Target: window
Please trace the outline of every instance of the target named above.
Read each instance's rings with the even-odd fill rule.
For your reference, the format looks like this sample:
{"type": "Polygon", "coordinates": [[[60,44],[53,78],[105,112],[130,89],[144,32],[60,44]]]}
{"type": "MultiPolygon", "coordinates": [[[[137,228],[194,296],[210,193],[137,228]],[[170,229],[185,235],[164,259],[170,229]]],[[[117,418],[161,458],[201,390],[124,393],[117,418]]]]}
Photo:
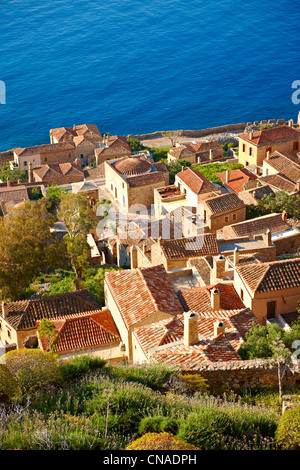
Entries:
{"type": "Polygon", "coordinates": [[[246,145],[244,144],[243,144],[242,150],[244,153],[246,149],[246,145]]]}
{"type": "Polygon", "coordinates": [[[253,148],[249,147],[249,155],[252,156],[252,149],[253,148]]]}
{"type": "Polygon", "coordinates": [[[7,334],[10,339],[11,337],[11,333],[9,329],[7,329],[7,334]]]}
{"type": "Polygon", "coordinates": [[[233,220],[236,220],[236,214],[233,214],[233,220]]]}
{"type": "Polygon", "coordinates": [[[47,157],[45,157],[44,160],[44,162],[47,162],[47,157]]]}
{"type": "Polygon", "coordinates": [[[275,317],[276,305],[276,301],[269,301],[271,302],[267,302],[267,319],[273,318],[275,317]]]}
{"type": "Polygon", "coordinates": [[[247,160],[245,163],[245,166],[248,166],[249,164],[249,162],[247,160]]]}
{"type": "Polygon", "coordinates": [[[81,153],[81,159],[85,158],[84,157],[83,153],[82,155],[81,153]]]}
{"type": "Polygon", "coordinates": [[[25,166],[27,166],[27,161],[24,161],[23,164],[25,166]]]}
{"type": "Polygon", "coordinates": [[[68,154],[68,158],[71,158],[71,154],[68,154]]]}
{"type": "Polygon", "coordinates": [[[242,302],[244,299],[244,292],[242,288],[241,290],[240,295],[242,302]]]}
{"type": "Polygon", "coordinates": [[[293,145],[293,150],[294,150],[298,151],[299,149],[299,143],[298,142],[294,142],[293,145]]]}
{"type": "Polygon", "coordinates": [[[228,222],[229,218],[228,220],[228,216],[225,217],[225,222],[228,222]]]}

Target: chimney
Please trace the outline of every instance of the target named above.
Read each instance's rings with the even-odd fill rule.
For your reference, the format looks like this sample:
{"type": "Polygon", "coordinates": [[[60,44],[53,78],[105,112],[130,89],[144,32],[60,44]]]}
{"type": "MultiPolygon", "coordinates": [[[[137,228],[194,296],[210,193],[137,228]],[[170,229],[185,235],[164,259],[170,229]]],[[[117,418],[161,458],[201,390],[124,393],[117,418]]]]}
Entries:
{"type": "Polygon", "coordinates": [[[266,159],[269,160],[270,158],[270,151],[268,151],[266,155],[266,159]]]}
{"type": "Polygon", "coordinates": [[[226,170],[225,179],[226,183],[228,183],[230,181],[229,170],[226,170]]]}
{"type": "Polygon", "coordinates": [[[283,222],[286,222],[287,220],[287,214],[285,210],[282,212],[282,218],[283,222]]]}
{"type": "Polygon", "coordinates": [[[147,245],[148,244],[144,243],[142,248],[143,248],[142,252],[143,250],[143,254],[146,254],[147,246],[147,245]]]}
{"type": "Polygon", "coordinates": [[[7,187],[10,187],[10,181],[8,177],[7,180],[7,187]]]}
{"type": "Polygon", "coordinates": [[[249,139],[252,140],[253,138],[253,132],[250,132],[249,135],[249,139]]]}
{"type": "Polygon", "coordinates": [[[300,179],[299,179],[296,184],[296,189],[299,193],[300,191],[300,179]]]}
{"type": "Polygon", "coordinates": [[[32,165],[32,164],[30,161],[28,164],[28,182],[31,183],[33,178],[32,165]]]}
{"type": "Polygon", "coordinates": [[[7,318],[8,312],[8,307],[6,302],[2,301],[2,314],[3,318],[7,318]]]}
{"type": "Polygon", "coordinates": [[[214,266],[214,275],[215,279],[223,279],[225,274],[225,270],[226,260],[224,256],[222,255],[220,255],[213,258],[214,266]]]}
{"type": "Polygon", "coordinates": [[[263,236],[263,238],[267,246],[272,246],[271,232],[270,229],[267,229],[266,233],[263,236]]]}
{"type": "Polygon", "coordinates": [[[214,335],[215,337],[219,335],[220,334],[225,334],[225,325],[223,321],[217,320],[214,324],[214,335]]]}
{"type": "Polygon", "coordinates": [[[213,160],[213,153],[212,149],[210,149],[209,158],[211,160],[213,160]]]}
{"type": "Polygon", "coordinates": [[[288,126],[291,127],[293,127],[293,119],[290,119],[288,122],[288,126]]]}
{"type": "Polygon", "coordinates": [[[137,254],[137,250],[136,246],[132,245],[130,248],[130,268],[133,269],[137,268],[138,267],[137,254]]]}
{"type": "Polygon", "coordinates": [[[220,310],[220,292],[217,288],[211,290],[211,305],[213,310],[216,311],[220,310]]]}
{"type": "Polygon", "coordinates": [[[238,264],[239,260],[239,251],[237,247],[236,247],[234,251],[234,266],[236,266],[238,264]]]}
{"type": "Polygon", "coordinates": [[[198,333],[198,317],[197,313],[190,311],[188,312],[184,312],[184,345],[187,347],[191,346],[199,342],[198,333]]]}

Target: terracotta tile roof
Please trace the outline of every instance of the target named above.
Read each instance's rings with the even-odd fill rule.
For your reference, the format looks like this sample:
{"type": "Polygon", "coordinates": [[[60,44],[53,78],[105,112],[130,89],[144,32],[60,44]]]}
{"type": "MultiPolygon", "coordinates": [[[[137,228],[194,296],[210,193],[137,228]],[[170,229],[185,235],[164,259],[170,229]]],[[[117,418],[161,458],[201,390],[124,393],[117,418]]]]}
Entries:
{"type": "Polygon", "coordinates": [[[296,287],[300,288],[300,259],[298,258],[287,260],[270,262],[270,263],[253,264],[242,266],[237,266],[236,270],[238,274],[253,293],[261,293],[286,289],[296,288],[296,287]]]}
{"type": "Polygon", "coordinates": [[[232,284],[217,283],[217,284],[189,289],[185,289],[178,292],[178,295],[185,311],[195,311],[196,313],[203,312],[214,312],[211,303],[211,291],[217,288],[220,292],[220,310],[231,310],[244,308],[244,305],[234,288],[232,284]]]}
{"type": "Polygon", "coordinates": [[[143,158],[134,156],[125,157],[118,160],[113,164],[116,170],[120,173],[124,175],[131,176],[143,174],[151,171],[151,163],[147,160],[143,158]]]}
{"type": "Polygon", "coordinates": [[[168,171],[167,167],[165,163],[161,161],[157,162],[155,162],[152,164],[156,167],[157,171],[168,172],[168,171]]]}
{"type": "Polygon", "coordinates": [[[198,315],[198,331],[199,341],[194,345],[187,347],[183,343],[184,331],[184,317],[182,315],[140,327],[134,328],[134,334],[139,344],[147,356],[156,360],[185,367],[189,367],[200,362],[210,362],[234,360],[241,360],[237,352],[241,344],[245,339],[245,335],[252,325],[254,321],[257,325],[258,321],[252,311],[246,308],[229,311],[225,310],[209,313],[205,312],[198,315]],[[215,337],[214,326],[216,321],[222,321],[225,326],[225,334],[220,334],[215,337]]]}
{"type": "Polygon", "coordinates": [[[75,146],[74,146],[73,142],[59,142],[61,143],[50,144],[46,144],[35,146],[23,148],[18,148],[13,151],[19,156],[25,156],[34,154],[39,153],[44,153],[61,151],[74,149],[75,146]]]}
{"type": "Polygon", "coordinates": [[[290,229],[290,225],[283,220],[282,214],[277,214],[275,213],[264,216],[252,219],[242,222],[223,227],[222,231],[225,238],[232,238],[246,236],[253,237],[257,235],[265,233],[269,228],[272,233],[283,231],[290,229]]]}
{"type": "MultiPolygon", "coordinates": [[[[268,184],[274,187],[279,190],[285,191],[289,193],[294,193],[298,189],[295,182],[292,181],[282,173],[275,173],[277,174],[272,174],[260,177],[260,181],[264,183],[268,184]]],[[[295,175],[296,177],[296,173],[295,171],[295,175]]]]}
{"type": "Polygon", "coordinates": [[[177,174],[177,177],[191,189],[191,191],[197,194],[209,192],[217,190],[216,186],[211,182],[203,175],[198,171],[187,167],[177,174]]]}
{"type": "Polygon", "coordinates": [[[10,201],[21,202],[29,199],[27,190],[26,186],[22,185],[18,185],[13,187],[12,186],[0,188],[0,201],[5,203],[10,201]]]}
{"type": "Polygon", "coordinates": [[[186,259],[194,257],[204,256],[209,255],[215,255],[219,253],[219,250],[215,234],[207,233],[209,234],[200,235],[195,237],[189,238],[161,239],[159,242],[161,246],[163,252],[166,259],[186,259]]]}
{"type": "MultiPolygon", "coordinates": [[[[120,341],[120,337],[112,317],[110,311],[107,309],[80,313],[65,317],[60,317],[52,319],[51,320],[59,334],[54,345],[54,350],[59,353],[78,350],[88,348],[92,348],[106,346],[120,341]]],[[[43,340],[42,345],[44,350],[48,350],[48,346],[47,341],[43,340]]],[[[38,327],[40,322],[36,322],[38,327]]]]}
{"type": "Polygon", "coordinates": [[[216,175],[222,182],[224,184],[229,187],[234,191],[237,193],[243,191],[245,183],[246,183],[250,180],[256,180],[257,176],[252,173],[245,168],[241,168],[243,169],[229,170],[228,171],[228,183],[226,180],[226,176],[227,172],[217,173],[216,175]]]}
{"type": "Polygon", "coordinates": [[[50,135],[51,135],[56,138],[56,140],[60,141],[64,139],[69,137],[71,138],[75,138],[78,136],[84,136],[88,132],[92,132],[97,138],[101,138],[101,134],[98,129],[98,127],[94,124],[85,124],[83,125],[76,125],[73,127],[67,127],[55,128],[50,130],[50,135]]]}
{"type": "Polygon", "coordinates": [[[203,142],[198,142],[195,144],[191,144],[190,147],[196,152],[209,152],[210,150],[214,150],[221,155],[223,155],[223,149],[219,142],[217,141],[201,141],[203,142]]]}
{"type": "Polygon", "coordinates": [[[162,185],[166,184],[165,183],[164,177],[162,173],[163,172],[158,171],[156,172],[152,172],[148,174],[132,176],[128,177],[124,180],[130,185],[128,186],[132,188],[135,187],[140,187],[149,185],[159,183],[162,185]]]}
{"type": "Polygon", "coordinates": [[[107,154],[112,156],[113,157],[115,151],[117,151],[116,148],[122,149],[122,153],[123,153],[129,156],[132,152],[131,151],[130,145],[129,145],[125,136],[121,136],[115,135],[117,136],[110,136],[106,144],[108,146],[97,148],[95,149],[95,153],[99,155],[107,154]]]}
{"type": "Polygon", "coordinates": [[[259,131],[253,132],[252,139],[250,139],[250,134],[244,134],[239,136],[241,139],[246,140],[256,145],[264,145],[269,144],[273,142],[290,139],[296,138],[300,138],[300,132],[292,127],[286,126],[281,126],[279,127],[275,127],[270,129],[266,129],[259,131]]]}
{"type": "Polygon", "coordinates": [[[62,177],[67,176],[71,173],[74,175],[84,177],[84,172],[79,166],[72,162],[56,164],[47,164],[36,167],[33,168],[33,173],[39,177],[43,179],[54,177],[62,177]]]}
{"type": "Polygon", "coordinates": [[[192,149],[190,145],[183,145],[185,146],[180,146],[171,148],[169,152],[171,156],[175,157],[176,159],[183,160],[188,157],[192,156],[195,152],[194,149],[192,149]]]}
{"type": "Polygon", "coordinates": [[[105,274],[105,281],[117,305],[121,315],[127,327],[128,328],[146,318],[153,313],[159,311],[167,314],[174,315],[182,312],[182,307],[178,299],[174,288],[170,280],[164,267],[161,265],[147,268],[110,272],[105,274]]]}
{"type": "Polygon", "coordinates": [[[6,319],[7,321],[14,329],[19,330],[35,327],[37,321],[45,318],[50,319],[62,316],[66,317],[77,313],[91,311],[99,309],[99,306],[96,300],[88,290],[79,291],[51,296],[47,296],[36,299],[27,300],[23,301],[11,302],[7,304],[8,308],[8,315],[6,319]]]}
{"type": "Polygon", "coordinates": [[[247,205],[252,204],[256,205],[258,200],[259,201],[261,200],[265,197],[270,196],[274,196],[275,194],[271,187],[268,184],[244,191],[241,191],[238,195],[239,198],[247,205]]]}
{"type": "Polygon", "coordinates": [[[214,214],[225,212],[237,209],[245,208],[244,202],[234,193],[230,193],[226,194],[222,194],[205,200],[205,203],[208,207],[211,213],[214,214]]]}

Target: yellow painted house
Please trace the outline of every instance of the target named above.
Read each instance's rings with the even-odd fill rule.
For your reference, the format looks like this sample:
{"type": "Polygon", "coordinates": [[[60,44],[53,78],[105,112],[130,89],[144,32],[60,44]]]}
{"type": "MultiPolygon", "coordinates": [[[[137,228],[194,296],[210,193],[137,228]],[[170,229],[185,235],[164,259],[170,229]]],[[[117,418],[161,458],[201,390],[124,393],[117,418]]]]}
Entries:
{"type": "Polygon", "coordinates": [[[267,156],[269,151],[269,155],[275,151],[291,154],[297,154],[300,150],[300,131],[290,126],[281,126],[254,132],[252,132],[239,136],[239,162],[245,166],[252,165],[262,165],[263,161],[267,156]]]}

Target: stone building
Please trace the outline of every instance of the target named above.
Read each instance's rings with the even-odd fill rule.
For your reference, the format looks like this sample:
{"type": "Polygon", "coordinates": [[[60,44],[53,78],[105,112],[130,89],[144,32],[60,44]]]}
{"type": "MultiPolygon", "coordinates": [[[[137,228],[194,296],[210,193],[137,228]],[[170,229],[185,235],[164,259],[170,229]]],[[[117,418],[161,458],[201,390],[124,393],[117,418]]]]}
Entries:
{"type": "Polygon", "coordinates": [[[221,159],[223,158],[223,149],[219,142],[215,141],[210,141],[204,140],[202,141],[194,141],[185,143],[175,144],[177,145],[169,150],[168,155],[168,163],[171,163],[175,161],[185,160],[190,162],[192,164],[202,163],[206,162],[208,163],[214,160],[221,159]]]}
{"type": "Polygon", "coordinates": [[[261,324],[269,320],[276,321],[283,327],[289,322],[291,318],[296,319],[298,318],[297,310],[300,299],[300,258],[286,260],[269,262],[257,264],[246,264],[235,267],[234,274],[234,286],[246,307],[251,308],[261,324]]]}
{"type": "Polygon", "coordinates": [[[235,310],[222,310],[210,312],[199,312],[189,311],[169,319],[164,319],[158,322],[145,326],[136,327],[133,331],[133,359],[138,362],[156,361],[179,366],[183,369],[191,370],[198,367],[202,364],[208,366],[213,363],[233,361],[243,362],[238,353],[238,349],[245,340],[246,333],[257,320],[251,310],[243,308],[235,310]]]}
{"type": "Polygon", "coordinates": [[[167,271],[185,268],[189,259],[208,255],[213,256],[219,254],[219,250],[215,234],[209,233],[189,238],[185,238],[165,239],[159,238],[156,243],[151,245],[151,263],[153,266],[163,264],[167,271]]]}
{"type": "Polygon", "coordinates": [[[129,270],[110,272],[105,274],[104,288],[106,305],[109,309],[112,315],[124,345],[126,354],[130,360],[133,360],[135,347],[132,343],[132,333],[134,328],[151,324],[151,323],[166,319],[171,320],[172,317],[183,312],[181,304],[163,266],[149,267],[151,268],[129,270]]]}
{"type": "Polygon", "coordinates": [[[81,167],[76,164],[72,162],[56,164],[47,164],[32,168],[31,162],[29,163],[28,170],[28,178],[29,182],[33,181],[38,182],[43,182],[49,184],[61,185],[73,183],[82,181],[84,178],[84,172],[81,167]]]}
{"type": "Polygon", "coordinates": [[[276,151],[271,155],[269,152],[267,156],[263,161],[263,174],[260,180],[265,184],[267,184],[276,191],[282,190],[290,194],[296,194],[300,192],[300,153],[296,156],[285,154],[276,151]]]}
{"type": "Polygon", "coordinates": [[[28,166],[30,162],[33,167],[40,166],[44,164],[57,164],[62,163],[75,162],[76,158],[76,148],[74,142],[62,142],[60,143],[39,145],[37,146],[22,148],[18,148],[14,149],[14,159],[11,163],[12,168],[18,168],[23,169],[28,172],[28,166]]]}
{"type": "Polygon", "coordinates": [[[53,319],[61,317],[70,317],[76,314],[100,310],[99,304],[88,290],[82,290],[75,292],[50,296],[41,297],[41,298],[6,303],[2,301],[2,311],[0,317],[0,339],[5,344],[16,344],[18,348],[23,348],[23,341],[29,336],[35,335],[37,330],[37,322],[44,318],[49,319],[53,319]]]}
{"type": "Polygon", "coordinates": [[[102,137],[100,132],[95,124],[86,124],[82,125],[75,125],[72,127],[63,127],[50,130],[50,142],[53,143],[69,142],[74,144],[76,151],[76,158],[80,165],[86,165],[95,159],[94,154],[95,149],[102,145],[102,137]]]}
{"type": "MultiPolygon", "coordinates": [[[[71,316],[60,316],[56,318],[50,319],[57,332],[57,336],[53,346],[53,351],[62,358],[70,358],[86,354],[98,357],[110,361],[116,361],[125,359],[124,353],[120,345],[121,342],[119,334],[109,310],[107,309],[98,310],[75,314],[71,316]]],[[[39,347],[45,351],[49,351],[49,345],[45,339],[39,337],[39,347]]],[[[39,326],[40,322],[39,320],[36,325],[39,326]]]]}
{"type": "Polygon", "coordinates": [[[160,162],[155,163],[142,155],[132,156],[123,158],[116,160],[110,160],[105,162],[105,184],[107,189],[123,208],[127,213],[134,204],[142,204],[149,209],[154,202],[154,189],[168,184],[169,180],[169,173],[164,163],[160,162]]]}
{"type": "Polygon", "coordinates": [[[271,155],[276,149],[279,152],[295,155],[300,151],[300,131],[290,126],[281,126],[279,127],[275,127],[245,134],[239,136],[239,162],[245,166],[252,165],[263,165],[263,160],[267,157],[268,151],[271,155]]]}
{"type": "Polygon", "coordinates": [[[204,223],[208,226],[211,233],[215,233],[223,227],[232,223],[236,223],[244,221],[246,218],[246,207],[243,201],[234,193],[228,193],[209,198],[204,201],[204,223]]]}
{"type": "Polygon", "coordinates": [[[126,137],[117,135],[112,136],[104,135],[101,144],[96,148],[94,152],[96,164],[97,166],[100,165],[107,160],[118,159],[124,157],[129,157],[132,153],[126,137]]]}

